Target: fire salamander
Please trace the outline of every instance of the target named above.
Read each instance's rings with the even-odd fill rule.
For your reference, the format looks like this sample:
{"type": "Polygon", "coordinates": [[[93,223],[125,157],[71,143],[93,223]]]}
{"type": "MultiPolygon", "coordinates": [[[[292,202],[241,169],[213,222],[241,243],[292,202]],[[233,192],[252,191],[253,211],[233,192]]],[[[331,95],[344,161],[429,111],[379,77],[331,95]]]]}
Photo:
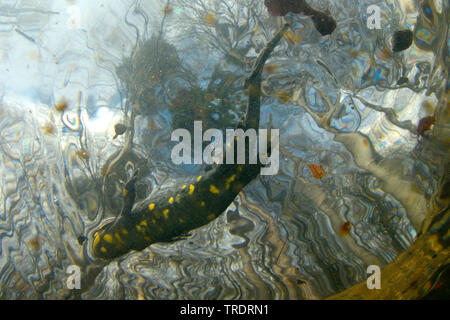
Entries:
{"type": "MultiPolygon", "coordinates": [[[[113,221],[108,223],[94,233],[92,250],[95,257],[106,260],[110,260],[121,256],[133,250],[142,250],[153,243],[162,242],[169,242],[194,229],[203,226],[217,217],[229,206],[241,190],[259,174],[262,165],[260,161],[256,164],[221,164],[206,173],[172,188],[167,188],[153,193],[147,198],[135,204],[137,173],[127,182],[123,190],[124,202],[120,215],[113,221]]],[[[266,45],[257,58],[251,74],[246,80],[245,87],[248,91],[248,102],[245,115],[237,127],[244,130],[251,129],[258,130],[260,115],[261,76],[266,61],[288,28],[287,23],[266,45]]],[[[247,153],[249,147],[247,142],[247,153]]]]}

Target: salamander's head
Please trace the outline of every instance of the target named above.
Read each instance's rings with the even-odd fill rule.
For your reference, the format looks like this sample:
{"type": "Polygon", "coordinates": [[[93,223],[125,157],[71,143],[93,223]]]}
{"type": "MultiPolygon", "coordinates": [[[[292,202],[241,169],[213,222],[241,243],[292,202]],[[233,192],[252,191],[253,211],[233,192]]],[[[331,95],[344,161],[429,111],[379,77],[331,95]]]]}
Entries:
{"type": "Polygon", "coordinates": [[[321,11],[315,10],[315,13],[311,17],[313,21],[315,27],[321,34],[323,36],[331,34],[336,28],[336,21],[328,14],[321,11]]]}
{"type": "Polygon", "coordinates": [[[105,260],[111,260],[119,257],[127,253],[129,250],[124,243],[120,233],[114,232],[114,228],[111,228],[115,221],[110,221],[105,224],[101,227],[94,233],[93,238],[92,251],[95,257],[105,260]]]}

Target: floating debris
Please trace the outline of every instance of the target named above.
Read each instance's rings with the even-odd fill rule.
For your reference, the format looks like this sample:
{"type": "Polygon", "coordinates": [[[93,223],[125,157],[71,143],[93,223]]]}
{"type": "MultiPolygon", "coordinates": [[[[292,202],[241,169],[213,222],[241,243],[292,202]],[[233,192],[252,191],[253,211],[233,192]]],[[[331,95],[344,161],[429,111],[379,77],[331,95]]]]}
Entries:
{"type": "Polygon", "coordinates": [[[77,238],[77,240],[79,244],[79,245],[83,245],[83,244],[87,239],[88,238],[83,235],[79,235],[77,238]]]}
{"type": "Polygon", "coordinates": [[[89,159],[89,155],[87,151],[85,149],[81,149],[77,151],[76,154],[80,159],[84,159],[85,160],[89,159]]]}
{"type": "Polygon", "coordinates": [[[332,17],[325,13],[320,11],[315,10],[315,15],[314,13],[311,17],[313,21],[315,27],[318,32],[323,36],[331,34],[336,28],[336,26],[337,26],[335,21],[332,17]]]}
{"type": "Polygon", "coordinates": [[[392,54],[392,53],[391,49],[387,46],[385,47],[383,47],[379,52],[379,57],[383,59],[387,59],[391,58],[392,54]]]}
{"type": "Polygon", "coordinates": [[[436,107],[434,103],[428,100],[427,100],[422,103],[421,107],[425,112],[427,114],[434,114],[435,110],[436,107]]]}
{"type": "Polygon", "coordinates": [[[397,82],[396,84],[398,85],[407,84],[409,81],[410,80],[406,77],[400,77],[397,82]]]}
{"type": "Polygon", "coordinates": [[[266,72],[273,72],[279,69],[279,67],[275,65],[268,65],[264,66],[263,70],[266,72]]]}
{"type": "Polygon", "coordinates": [[[217,18],[215,14],[209,12],[205,14],[204,19],[205,23],[211,26],[215,25],[217,21],[217,18]]]}
{"type": "Polygon", "coordinates": [[[298,44],[300,43],[302,39],[301,36],[291,31],[287,31],[284,35],[284,36],[287,40],[293,44],[298,44]]]}
{"type": "Polygon", "coordinates": [[[163,7],[163,12],[164,16],[167,16],[172,14],[174,10],[172,6],[168,4],[165,4],[164,9],[163,7]]]}
{"type": "Polygon", "coordinates": [[[309,167],[314,178],[318,179],[322,179],[326,174],[325,170],[320,166],[313,164],[308,164],[308,168],[309,167]]]}
{"type": "Polygon", "coordinates": [[[297,279],[296,282],[297,285],[300,286],[306,285],[308,283],[306,281],[299,279],[297,279]]]}
{"type": "Polygon", "coordinates": [[[360,52],[359,51],[352,48],[350,48],[348,52],[351,58],[356,59],[360,54],[360,52]]]}
{"type": "Polygon", "coordinates": [[[215,95],[211,93],[208,93],[204,95],[204,98],[208,101],[210,102],[214,100],[215,99],[215,95]]]}
{"type": "Polygon", "coordinates": [[[351,227],[351,223],[347,221],[340,226],[339,231],[340,236],[343,237],[348,236],[350,233],[351,227]]]}
{"type": "Polygon", "coordinates": [[[68,106],[68,101],[64,99],[61,99],[60,101],[55,104],[55,109],[59,112],[65,112],[63,111],[67,110],[68,106]]]}
{"type": "Polygon", "coordinates": [[[425,131],[430,130],[432,125],[435,124],[436,119],[435,116],[429,116],[422,118],[419,122],[417,132],[418,136],[424,136],[425,131]]]}
{"type": "Polygon", "coordinates": [[[267,8],[270,15],[273,16],[284,16],[289,13],[294,13],[303,14],[307,16],[311,16],[316,30],[320,32],[324,36],[330,34],[334,31],[337,25],[335,21],[330,15],[326,13],[312,8],[303,0],[264,0],[264,3],[267,8]]]}
{"type": "Polygon", "coordinates": [[[56,134],[56,128],[54,124],[50,122],[48,122],[43,125],[42,130],[45,135],[50,135],[52,136],[56,134]]]}
{"type": "Polygon", "coordinates": [[[286,92],[284,91],[282,91],[277,94],[278,99],[284,104],[286,104],[291,100],[291,96],[286,92]]]}
{"type": "Polygon", "coordinates": [[[115,139],[120,135],[124,134],[127,130],[127,126],[123,124],[122,124],[119,123],[114,126],[115,131],[115,135],[114,135],[113,139],[115,139]]]}
{"type": "Polygon", "coordinates": [[[392,41],[392,47],[394,52],[397,52],[402,51],[408,49],[411,45],[413,41],[413,33],[411,30],[407,29],[408,30],[404,30],[396,31],[393,36],[392,41]]]}
{"type": "Polygon", "coordinates": [[[41,247],[40,241],[38,236],[35,236],[29,240],[28,243],[31,250],[35,252],[39,252],[41,247]]]}
{"type": "Polygon", "coordinates": [[[31,42],[35,44],[37,44],[37,41],[33,38],[22,31],[20,29],[16,28],[13,30],[31,42]]]}

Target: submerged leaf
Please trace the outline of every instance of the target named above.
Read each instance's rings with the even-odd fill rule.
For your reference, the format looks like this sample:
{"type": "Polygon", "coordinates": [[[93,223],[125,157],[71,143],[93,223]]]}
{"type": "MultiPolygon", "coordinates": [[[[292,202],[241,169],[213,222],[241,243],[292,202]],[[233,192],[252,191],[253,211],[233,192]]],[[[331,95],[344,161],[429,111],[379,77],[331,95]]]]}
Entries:
{"type": "Polygon", "coordinates": [[[320,166],[313,164],[308,164],[308,168],[309,167],[314,178],[318,179],[322,179],[326,174],[325,170],[320,166]]]}

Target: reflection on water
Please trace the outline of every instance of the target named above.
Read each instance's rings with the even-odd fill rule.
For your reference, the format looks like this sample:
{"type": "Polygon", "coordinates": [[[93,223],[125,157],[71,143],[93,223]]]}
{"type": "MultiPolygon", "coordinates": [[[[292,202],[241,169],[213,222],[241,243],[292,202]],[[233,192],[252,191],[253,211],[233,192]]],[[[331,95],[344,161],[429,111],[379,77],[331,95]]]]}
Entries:
{"type": "Polygon", "coordinates": [[[263,1],[235,0],[116,1],[112,4],[87,1],[22,1],[2,1],[0,8],[0,159],[0,298],[8,299],[84,298],[89,299],[295,299],[345,298],[418,298],[432,290],[449,261],[448,172],[449,114],[447,90],[448,45],[445,1],[308,1],[312,7],[331,13],[338,25],[331,35],[321,36],[310,17],[294,14],[283,17],[269,16],[263,1]],[[177,242],[159,243],[107,263],[95,260],[89,250],[93,233],[106,219],[118,216],[122,203],[122,188],[130,167],[140,168],[137,196],[141,200],[153,191],[205,170],[204,166],[175,166],[170,159],[172,129],[179,127],[191,128],[194,120],[202,120],[206,128],[222,128],[234,126],[243,113],[247,97],[242,85],[259,51],[286,20],[292,27],[270,58],[263,73],[261,127],[280,128],[280,172],[275,176],[260,176],[241,192],[230,207],[217,219],[177,242]],[[391,50],[394,31],[413,29],[413,45],[399,53],[391,50]],[[66,287],[67,268],[74,263],[82,268],[82,292],[72,292],[66,287]],[[382,290],[367,290],[366,283],[368,265],[382,266],[382,290]],[[367,28],[367,8],[371,3],[380,7],[381,30],[367,28]]]}

